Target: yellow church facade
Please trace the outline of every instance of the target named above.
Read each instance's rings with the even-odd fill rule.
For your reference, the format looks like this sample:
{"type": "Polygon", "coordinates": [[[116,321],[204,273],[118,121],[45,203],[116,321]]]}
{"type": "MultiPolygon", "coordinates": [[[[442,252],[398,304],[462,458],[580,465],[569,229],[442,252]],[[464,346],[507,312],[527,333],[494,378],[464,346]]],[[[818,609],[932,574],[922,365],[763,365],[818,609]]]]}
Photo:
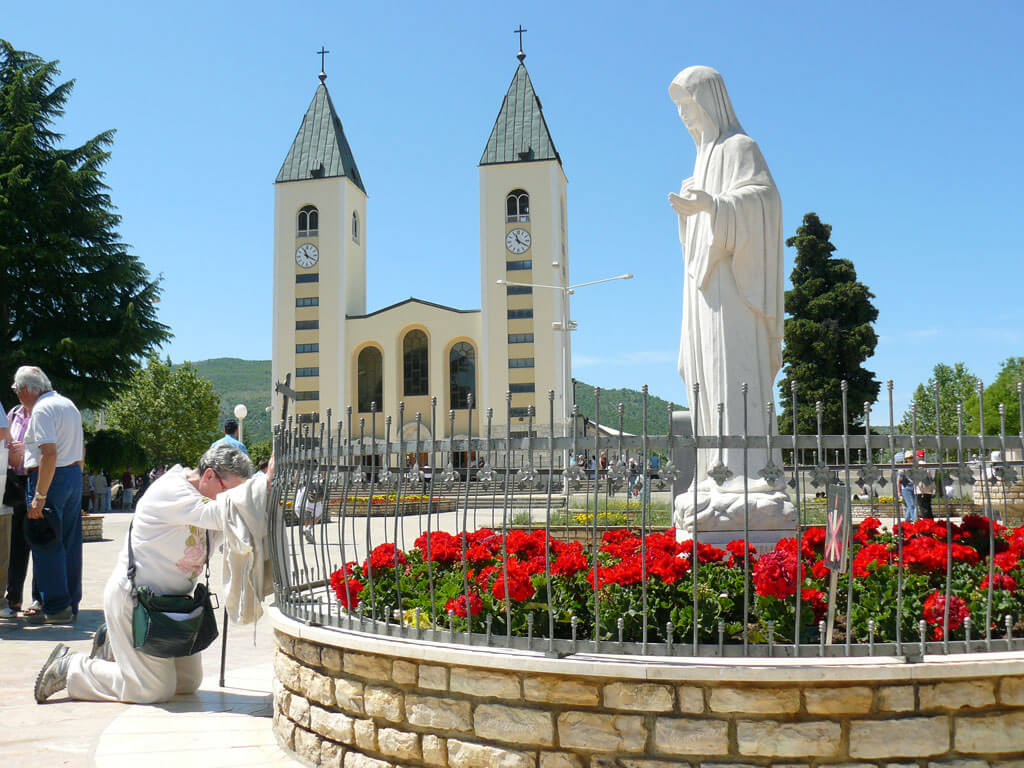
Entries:
{"type": "Polygon", "coordinates": [[[549,391],[554,393],[555,425],[564,427],[571,407],[571,350],[567,331],[569,271],[565,175],[526,68],[521,57],[479,162],[481,295],[479,308],[457,309],[416,297],[369,312],[366,305],[366,258],[388,261],[388,254],[368,253],[367,192],[323,76],[276,179],[274,213],[273,378],[281,382],[289,372],[297,398],[292,411],[300,421],[319,424],[331,410],[333,424],[349,420],[353,433],[387,437],[387,417],[391,419],[390,438],[411,440],[479,435],[486,428],[488,408],[493,410],[493,435],[526,435],[531,406],[536,410],[534,432],[544,434],[549,422],[549,391]]]}

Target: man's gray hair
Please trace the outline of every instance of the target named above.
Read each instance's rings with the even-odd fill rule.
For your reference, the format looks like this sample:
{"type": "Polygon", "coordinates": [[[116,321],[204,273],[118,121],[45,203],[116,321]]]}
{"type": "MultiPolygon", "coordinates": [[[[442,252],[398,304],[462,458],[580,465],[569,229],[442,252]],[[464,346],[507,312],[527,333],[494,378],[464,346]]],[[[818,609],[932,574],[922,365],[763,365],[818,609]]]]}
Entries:
{"type": "Polygon", "coordinates": [[[254,467],[249,457],[239,448],[225,444],[216,444],[208,449],[199,460],[197,468],[201,475],[208,468],[212,469],[219,474],[232,474],[243,479],[249,478],[254,472],[254,467]]]}
{"type": "Polygon", "coordinates": [[[34,395],[40,395],[53,390],[51,382],[42,370],[36,366],[21,366],[16,371],[12,388],[16,392],[23,390],[27,390],[34,395]]]}

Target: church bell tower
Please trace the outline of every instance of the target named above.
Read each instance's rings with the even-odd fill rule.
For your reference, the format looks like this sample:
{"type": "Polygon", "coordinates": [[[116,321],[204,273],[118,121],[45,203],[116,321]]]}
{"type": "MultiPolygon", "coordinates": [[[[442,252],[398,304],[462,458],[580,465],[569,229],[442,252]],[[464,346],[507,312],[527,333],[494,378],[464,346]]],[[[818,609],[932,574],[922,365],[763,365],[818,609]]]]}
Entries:
{"type": "Polygon", "coordinates": [[[568,419],[571,408],[571,348],[568,330],[564,330],[570,296],[561,289],[570,285],[566,209],[566,176],[524,62],[526,56],[520,49],[519,62],[479,162],[482,344],[487,351],[481,373],[482,409],[494,408],[496,424],[505,422],[505,392],[511,392],[510,433],[526,432],[528,407],[536,407],[535,425],[548,425],[548,390],[555,390],[555,424],[568,419]]]}
{"type": "Polygon", "coordinates": [[[291,372],[297,397],[295,412],[298,420],[312,422],[325,418],[327,409],[332,408],[336,422],[354,394],[346,391],[345,338],[345,316],[366,313],[366,191],[341,123],[326,86],[326,73],[320,72],[320,82],[275,181],[274,208],[273,381],[281,381],[291,372]]]}

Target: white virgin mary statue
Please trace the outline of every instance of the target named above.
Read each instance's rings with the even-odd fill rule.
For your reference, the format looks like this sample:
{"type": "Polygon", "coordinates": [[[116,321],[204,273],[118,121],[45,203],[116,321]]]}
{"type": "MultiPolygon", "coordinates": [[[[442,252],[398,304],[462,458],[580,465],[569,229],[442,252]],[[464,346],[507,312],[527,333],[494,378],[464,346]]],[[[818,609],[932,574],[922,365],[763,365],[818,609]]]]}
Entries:
{"type": "MultiPolygon", "coordinates": [[[[774,433],[769,411],[775,377],[780,369],[784,314],[782,221],[780,196],[758,145],[742,130],[720,74],[710,67],[694,66],[679,72],[668,91],[698,149],[693,175],[682,182],[679,194],[669,194],[669,203],[676,212],[685,266],[679,370],[686,385],[695,430],[701,435],[729,435],[744,435],[762,436],[774,433]]],[[[792,525],[794,510],[786,493],[779,450],[748,449],[744,467],[744,450],[699,451],[694,490],[679,495],[675,501],[675,522],[681,536],[692,531],[695,514],[699,532],[742,532],[745,518],[750,530],[783,532],[792,525]]]]}

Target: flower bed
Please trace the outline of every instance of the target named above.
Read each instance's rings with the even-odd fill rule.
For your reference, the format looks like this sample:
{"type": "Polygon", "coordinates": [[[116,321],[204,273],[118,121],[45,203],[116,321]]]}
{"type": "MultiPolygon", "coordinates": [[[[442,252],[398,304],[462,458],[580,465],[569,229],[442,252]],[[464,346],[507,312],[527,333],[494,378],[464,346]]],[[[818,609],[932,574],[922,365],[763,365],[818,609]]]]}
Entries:
{"type": "MultiPolygon", "coordinates": [[[[644,542],[634,533],[623,529],[604,532],[595,567],[591,551],[580,544],[546,539],[544,531],[511,530],[506,537],[487,528],[456,536],[442,531],[420,536],[407,553],[388,543],[376,547],[364,563],[350,562],[332,575],[332,587],[343,608],[369,601],[379,613],[386,606],[400,609],[409,621],[419,608],[421,625],[466,630],[468,612],[474,631],[480,631],[484,616],[492,615],[494,633],[524,635],[546,636],[549,604],[555,616],[555,637],[569,637],[575,616],[577,638],[617,639],[621,628],[624,641],[642,640],[641,590],[646,576],[648,642],[664,642],[667,623],[677,639],[693,633],[692,541],[677,542],[675,529],[649,534],[644,542]],[[593,609],[596,575],[600,622],[595,629],[593,609]],[[546,552],[550,563],[550,582],[546,575],[546,552]]],[[[928,520],[899,526],[898,535],[883,530],[879,518],[868,518],[859,524],[853,543],[852,609],[846,620],[847,578],[840,574],[836,611],[840,618],[836,639],[851,631],[856,642],[869,641],[868,621],[875,621],[875,641],[894,641],[898,621],[904,638],[919,638],[918,621],[926,620],[930,639],[943,639],[947,605],[945,595],[947,556],[952,559],[948,625],[951,640],[965,637],[965,618],[971,616],[977,637],[985,632],[989,566],[989,519],[967,515],[960,525],[928,520]],[[902,581],[902,611],[897,608],[897,585],[902,581]]],[[[723,621],[726,641],[738,642],[743,634],[744,560],[749,561],[749,640],[766,641],[770,621],[775,641],[793,640],[797,589],[801,597],[801,642],[818,640],[818,621],[826,615],[829,572],[823,561],[825,529],[811,526],[800,539],[782,539],[773,550],[761,553],[737,539],[723,549],[699,543],[697,554],[698,629],[702,642],[716,642],[723,621]]],[[[992,636],[1003,637],[1003,616],[1013,615],[1020,633],[1024,590],[1024,526],[1011,530],[996,523],[993,530],[992,636]]]]}
{"type": "MultiPolygon", "coordinates": [[[[346,514],[373,516],[386,516],[395,514],[397,508],[400,514],[407,515],[455,511],[457,505],[455,499],[433,496],[410,494],[403,494],[400,506],[396,494],[375,494],[371,496],[350,496],[345,498],[344,509],[346,514]]],[[[342,509],[342,497],[338,496],[330,499],[326,509],[330,516],[337,517],[342,509]]],[[[294,501],[288,500],[283,505],[286,524],[292,525],[297,522],[297,517],[294,513],[294,501]]]]}

